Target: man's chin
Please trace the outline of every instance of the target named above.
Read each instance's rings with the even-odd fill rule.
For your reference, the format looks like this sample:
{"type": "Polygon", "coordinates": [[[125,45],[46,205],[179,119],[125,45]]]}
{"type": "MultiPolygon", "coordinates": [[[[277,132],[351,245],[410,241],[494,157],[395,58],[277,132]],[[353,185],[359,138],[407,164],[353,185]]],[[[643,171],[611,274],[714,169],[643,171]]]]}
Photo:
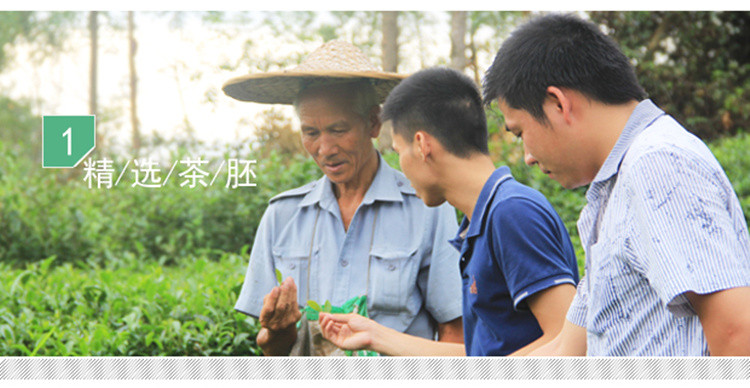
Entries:
{"type": "Polygon", "coordinates": [[[550,178],[554,180],[557,182],[564,188],[568,190],[572,190],[586,185],[591,182],[583,182],[563,181],[553,177],[550,178]]]}
{"type": "Polygon", "coordinates": [[[327,170],[323,170],[323,173],[327,176],[329,180],[335,184],[341,184],[346,183],[351,180],[351,177],[344,171],[335,172],[335,173],[327,170]]]}
{"type": "Polygon", "coordinates": [[[431,207],[436,207],[441,205],[447,201],[445,199],[429,198],[423,198],[418,195],[420,194],[416,194],[423,202],[426,206],[431,207]]]}
{"type": "Polygon", "coordinates": [[[343,185],[347,183],[348,181],[349,180],[341,179],[335,179],[335,177],[327,176],[333,185],[343,185]]]}

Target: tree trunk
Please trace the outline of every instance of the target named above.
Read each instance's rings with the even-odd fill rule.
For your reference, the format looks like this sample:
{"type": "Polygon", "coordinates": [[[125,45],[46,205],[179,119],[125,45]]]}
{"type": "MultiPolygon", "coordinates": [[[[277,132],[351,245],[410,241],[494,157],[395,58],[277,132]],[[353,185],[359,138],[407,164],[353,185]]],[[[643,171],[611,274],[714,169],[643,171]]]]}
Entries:
{"type": "Polygon", "coordinates": [[[383,70],[389,72],[397,72],[399,60],[398,51],[398,38],[399,34],[398,19],[398,11],[382,11],[382,31],[383,35],[382,46],[382,54],[383,70]]]}
{"type": "Polygon", "coordinates": [[[135,63],[135,58],[137,47],[137,43],[134,36],[135,25],[134,22],[134,11],[128,11],[128,27],[129,49],[130,90],[131,119],[132,131],[132,143],[133,153],[137,156],[141,147],[141,139],[139,129],[139,125],[137,113],[137,77],[135,63]]]}
{"type": "Polygon", "coordinates": [[[465,68],[467,64],[466,57],[466,44],[465,39],[467,28],[467,11],[451,11],[451,33],[450,31],[451,44],[450,67],[462,72],[465,68]]]}
{"type": "Polygon", "coordinates": [[[90,50],[90,84],[89,107],[90,114],[95,115],[97,112],[97,68],[98,36],[97,37],[98,29],[97,11],[91,11],[89,15],[90,50]]]}
{"type": "Polygon", "coordinates": [[[475,40],[475,34],[473,31],[470,35],[470,53],[471,51],[470,60],[471,66],[473,70],[475,82],[479,85],[481,85],[481,81],[480,77],[479,70],[477,51],[475,40]]]}
{"type": "MultiPolygon", "coordinates": [[[[397,72],[399,59],[398,52],[399,51],[398,44],[399,29],[398,24],[398,11],[382,11],[382,60],[383,70],[389,72],[397,72]]],[[[385,124],[381,129],[378,139],[378,149],[382,152],[391,148],[392,140],[392,130],[389,124],[385,124]]]]}
{"type": "MultiPolygon", "coordinates": [[[[96,116],[97,112],[97,74],[98,66],[97,62],[98,56],[98,11],[90,11],[89,16],[90,51],[90,63],[89,84],[90,88],[89,93],[89,114],[96,116]]],[[[101,146],[101,142],[100,131],[97,130],[96,139],[96,145],[97,147],[101,146]]]]}

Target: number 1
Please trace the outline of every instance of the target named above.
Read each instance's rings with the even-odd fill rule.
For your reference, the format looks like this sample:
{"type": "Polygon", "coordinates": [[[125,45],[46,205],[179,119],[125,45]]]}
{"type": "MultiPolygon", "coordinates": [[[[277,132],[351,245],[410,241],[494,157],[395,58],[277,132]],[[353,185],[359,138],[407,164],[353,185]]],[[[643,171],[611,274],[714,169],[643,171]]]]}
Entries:
{"type": "Polygon", "coordinates": [[[69,155],[69,157],[72,153],[72,145],[71,141],[72,137],[71,128],[70,126],[63,134],[62,136],[65,137],[67,136],[68,137],[67,142],[67,155],[69,155]]]}

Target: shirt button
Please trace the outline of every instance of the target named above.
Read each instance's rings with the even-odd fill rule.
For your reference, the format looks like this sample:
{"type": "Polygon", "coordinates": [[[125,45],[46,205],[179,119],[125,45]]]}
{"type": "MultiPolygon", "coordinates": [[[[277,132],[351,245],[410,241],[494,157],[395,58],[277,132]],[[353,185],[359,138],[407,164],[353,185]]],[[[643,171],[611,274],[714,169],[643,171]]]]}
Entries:
{"type": "Polygon", "coordinates": [[[403,186],[403,182],[399,181],[397,183],[398,188],[399,187],[403,186]]]}
{"type": "Polygon", "coordinates": [[[396,269],[395,265],[391,264],[387,267],[389,271],[394,271],[396,269]]]}
{"type": "Polygon", "coordinates": [[[341,266],[344,267],[346,267],[348,265],[348,261],[344,260],[341,262],[341,266]]]}
{"type": "Polygon", "coordinates": [[[291,268],[293,271],[296,267],[296,264],[292,263],[289,265],[290,270],[291,268]]]}

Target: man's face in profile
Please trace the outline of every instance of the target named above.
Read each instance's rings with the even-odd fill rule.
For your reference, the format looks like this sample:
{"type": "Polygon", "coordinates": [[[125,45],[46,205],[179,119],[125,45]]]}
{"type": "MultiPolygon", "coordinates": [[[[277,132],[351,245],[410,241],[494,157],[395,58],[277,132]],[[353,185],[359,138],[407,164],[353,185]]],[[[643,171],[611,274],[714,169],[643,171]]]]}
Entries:
{"type": "MultiPolygon", "coordinates": [[[[498,101],[498,106],[503,113],[507,130],[522,140],[524,149],[524,159],[527,165],[532,166],[537,165],[542,172],[569,190],[589,183],[581,173],[580,159],[584,150],[580,150],[577,139],[567,135],[556,123],[554,117],[547,123],[543,123],[534,118],[527,110],[511,108],[501,97],[498,101]]],[[[548,108],[545,102],[545,113],[548,108]]]]}
{"type": "Polygon", "coordinates": [[[420,154],[416,148],[414,140],[410,142],[406,141],[403,136],[398,133],[393,133],[392,146],[399,156],[399,164],[403,173],[409,180],[417,195],[427,206],[433,207],[438,206],[447,201],[433,178],[434,175],[423,161],[420,154]]]}

